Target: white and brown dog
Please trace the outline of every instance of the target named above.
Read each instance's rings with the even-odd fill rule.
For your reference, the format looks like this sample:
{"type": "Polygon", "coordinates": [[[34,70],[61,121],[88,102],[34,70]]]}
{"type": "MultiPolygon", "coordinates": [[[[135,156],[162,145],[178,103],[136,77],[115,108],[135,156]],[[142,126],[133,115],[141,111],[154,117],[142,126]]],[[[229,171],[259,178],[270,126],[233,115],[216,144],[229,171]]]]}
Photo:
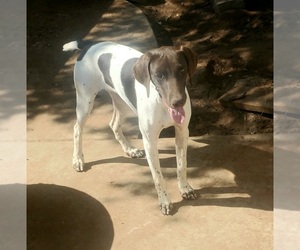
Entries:
{"type": "Polygon", "coordinates": [[[84,161],[82,149],[82,130],[93,107],[95,97],[100,90],[104,89],[110,94],[113,104],[113,114],[110,126],[126,154],[132,157],[143,157],[143,152],[129,144],[122,133],[121,124],[127,114],[124,106],[130,107],[137,115],[139,120],[139,128],[142,134],[145,153],[153,178],[157,192],[161,211],[166,215],[170,214],[172,205],[163,176],[161,171],[157,146],[159,135],[162,129],[171,126],[175,126],[176,138],[176,150],[178,185],[182,197],[186,199],[196,199],[196,194],[187,181],[187,146],[189,134],[188,126],[191,115],[191,106],[189,97],[186,87],[187,80],[191,78],[196,69],[197,59],[195,55],[188,47],[163,47],[151,50],[144,54],[131,48],[111,42],[104,42],[82,46],[84,43],[71,42],[64,45],[63,51],[82,49],[81,55],[77,59],[74,70],[74,79],[76,90],[77,104],[76,109],[77,121],[74,127],[74,142],[73,165],[77,171],[84,171],[84,161]]]}

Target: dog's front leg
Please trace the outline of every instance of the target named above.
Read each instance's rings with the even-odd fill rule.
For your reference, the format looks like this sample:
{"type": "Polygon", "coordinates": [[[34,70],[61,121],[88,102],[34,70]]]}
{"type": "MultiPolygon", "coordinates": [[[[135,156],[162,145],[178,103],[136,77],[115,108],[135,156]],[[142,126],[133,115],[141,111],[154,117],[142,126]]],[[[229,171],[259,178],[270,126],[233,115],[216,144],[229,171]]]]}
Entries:
{"type": "MultiPolygon", "coordinates": [[[[158,138],[157,136],[153,137],[153,134],[149,135],[149,133],[143,133],[142,131],[143,136],[143,140],[145,152],[150,169],[158,196],[159,203],[161,211],[164,215],[169,215],[173,207],[167,189],[166,183],[163,177],[161,170],[159,159],[158,149],[157,148],[158,138]]],[[[158,134],[160,133],[156,133],[154,134],[158,134]]]]}
{"type": "Polygon", "coordinates": [[[179,127],[175,127],[176,137],[175,139],[176,149],[177,171],[178,185],[181,195],[184,199],[196,199],[196,194],[193,189],[189,184],[187,180],[187,146],[188,142],[189,132],[188,128],[183,126],[177,126],[179,127]]]}

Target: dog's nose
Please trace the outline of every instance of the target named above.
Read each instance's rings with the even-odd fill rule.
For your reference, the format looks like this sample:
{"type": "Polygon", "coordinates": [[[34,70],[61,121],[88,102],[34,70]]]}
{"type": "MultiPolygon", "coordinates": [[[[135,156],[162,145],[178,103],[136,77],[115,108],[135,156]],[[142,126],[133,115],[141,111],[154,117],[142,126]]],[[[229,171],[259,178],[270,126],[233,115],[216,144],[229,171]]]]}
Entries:
{"type": "Polygon", "coordinates": [[[183,107],[185,103],[186,99],[184,98],[179,98],[181,99],[177,99],[172,102],[172,105],[174,108],[183,107]]]}

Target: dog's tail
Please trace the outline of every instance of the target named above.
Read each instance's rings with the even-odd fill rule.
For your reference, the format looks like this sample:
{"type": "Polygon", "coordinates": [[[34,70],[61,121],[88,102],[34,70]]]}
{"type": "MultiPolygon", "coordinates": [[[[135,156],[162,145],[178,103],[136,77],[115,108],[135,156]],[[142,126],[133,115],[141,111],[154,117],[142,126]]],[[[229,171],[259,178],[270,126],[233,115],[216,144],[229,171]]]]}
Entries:
{"type": "Polygon", "coordinates": [[[70,51],[79,50],[83,50],[87,49],[96,44],[96,42],[88,40],[83,40],[85,41],[72,41],[63,45],[63,51],[70,51]]]}
{"type": "Polygon", "coordinates": [[[78,45],[78,42],[77,41],[73,41],[68,43],[67,43],[63,45],[63,51],[71,51],[80,49],[78,45]]]}

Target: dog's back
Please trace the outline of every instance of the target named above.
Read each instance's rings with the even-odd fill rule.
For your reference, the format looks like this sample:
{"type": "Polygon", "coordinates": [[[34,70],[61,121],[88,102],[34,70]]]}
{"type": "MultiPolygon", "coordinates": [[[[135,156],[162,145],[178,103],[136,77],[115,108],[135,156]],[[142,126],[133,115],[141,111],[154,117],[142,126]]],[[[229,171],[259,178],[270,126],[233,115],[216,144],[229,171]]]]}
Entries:
{"type": "Polygon", "coordinates": [[[117,93],[126,103],[132,110],[136,112],[135,78],[134,77],[132,68],[135,63],[142,54],[142,53],[129,47],[111,42],[103,42],[95,44],[91,44],[87,43],[84,45],[73,42],[69,46],[65,45],[64,50],[66,51],[81,48],[81,54],[79,55],[75,64],[74,75],[75,86],[78,92],[84,95],[86,91],[89,91],[85,94],[91,95],[91,91],[95,96],[100,90],[104,89],[111,94],[117,93]]]}

